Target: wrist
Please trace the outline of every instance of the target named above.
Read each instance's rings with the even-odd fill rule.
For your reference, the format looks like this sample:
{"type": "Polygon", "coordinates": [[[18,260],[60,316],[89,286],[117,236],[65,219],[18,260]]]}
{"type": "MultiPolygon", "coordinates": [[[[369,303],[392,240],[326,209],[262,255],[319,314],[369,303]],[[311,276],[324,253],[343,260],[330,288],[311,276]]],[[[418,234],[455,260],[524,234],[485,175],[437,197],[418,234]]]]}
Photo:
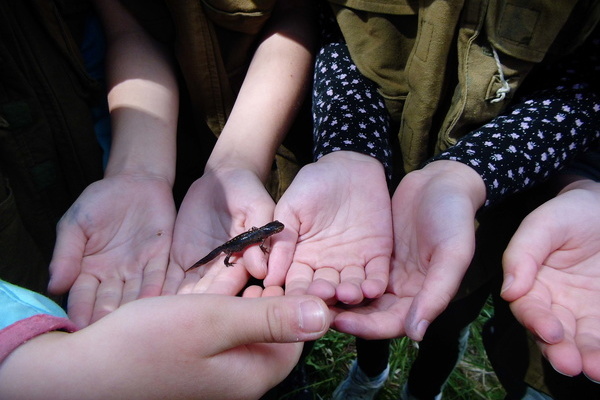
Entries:
{"type": "Polygon", "coordinates": [[[335,163],[346,163],[367,166],[380,167],[383,171],[383,164],[376,158],[372,156],[357,152],[353,151],[345,150],[340,150],[325,154],[317,160],[317,162],[324,163],[332,162],[335,163]]]}
{"type": "Polygon", "coordinates": [[[221,159],[217,160],[209,160],[206,165],[203,176],[212,175],[219,177],[224,177],[235,176],[239,173],[247,174],[248,173],[257,177],[263,185],[266,182],[268,175],[261,173],[259,168],[252,163],[241,159],[232,155],[229,159],[225,160],[221,159]]]}
{"type": "Polygon", "coordinates": [[[467,165],[460,162],[448,160],[437,160],[426,165],[421,171],[429,176],[430,180],[439,180],[445,182],[449,185],[452,192],[460,191],[464,195],[469,198],[475,210],[477,210],[484,205],[487,197],[487,191],[485,183],[480,175],[473,169],[467,165]]]}
{"type": "MultiPolygon", "coordinates": [[[[166,180],[172,186],[175,178],[176,150],[175,130],[167,124],[162,124],[158,121],[151,121],[151,126],[143,133],[137,126],[133,126],[135,118],[128,118],[123,123],[115,121],[113,128],[113,138],[108,161],[105,171],[105,178],[120,175],[127,175],[156,177],[166,180]]],[[[139,126],[147,126],[144,122],[138,121],[139,126]]]]}
{"type": "Polygon", "coordinates": [[[240,170],[245,170],[250,172],[257,176],[264,184],[267,180],[271,170],[275,155],[273,154],[264,154],[264,152],[254,152],[249,150],[226,146],[217,144],[214,149],[207,162],[205,168],[205,173],[212,172],[216,173],[240,170]]]}
{"type": "Polygon", "coordinates": [[[136,179],[143,179],[163,181],[172,188],[174,183],[175,173],[174,168],[172,169],[166,168],[162,169],[155,166],[153,167],[148,167],[140,165],[127,165],[121,164],[117,165],[109,163],[105,171],[104,178],[126,177],[136,179]]]}
{"type": "Polygon", "coordinates": [[[573,190],[580,189],[592,191],[600,194],[600,183],[590,179],[579,176],[571,176],[574,178],[567,181],[566,180],[564,185],[557,194],[557,196],[573,190]]]}

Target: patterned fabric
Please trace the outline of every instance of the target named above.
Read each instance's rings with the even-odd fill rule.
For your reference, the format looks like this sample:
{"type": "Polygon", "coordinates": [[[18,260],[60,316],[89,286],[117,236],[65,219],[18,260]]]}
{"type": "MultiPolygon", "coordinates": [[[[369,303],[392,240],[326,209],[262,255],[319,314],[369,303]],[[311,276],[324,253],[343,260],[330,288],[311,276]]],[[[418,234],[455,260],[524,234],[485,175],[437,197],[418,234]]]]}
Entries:
{"type": "Polygon", "coordinates": [[[346,44],[337,42],[328,44],[322,47],[316,59],[313,94],[314,148],[313,154],[316,161],[327,153],[343,150],[354,151],[377,158],[384,166],[389,180],[391,176],[392,153],[388,141],[389,137],[390,117],[374,83],[361,75],[357,68],[352,62],[346,44]]]}
{"type": "MultiPolygon", "coordinates": [[[[588,148],[597,148],[599,140],[600,103],[595,82],[600,69],[597,34],[593,36],[580,51],[561,62],[555,62],[540,74],[541,79],[531,78],[530,95],[517,100],[507,112],[462,138],[456,145],[429,161],[442,160],[455,160],[474,168],[481,176],[487,188],[486,207],[504,197],[540,182],[567,165],[588,148]]],[[[389,142],[390,117],[375,84],[361,75],[351,58],[334,20],[322,16],[323,45],[316,59],[313,96],[314,140],[314,156],[316,160],[324,155],[339,150],[355,151],[375,157],[383,164],[390,180],[392,168],[392,155],[389,142]]]]}
{"type": "Polygon", "coordinates": [[[485,205],[489,206],[504,197],[547,179],[550,175],[573,163],[575,158],[588,149],[597,150],[600,142],[600,101],[597,75],[600,71],[600,32],[597,28],[583,46],[575,53],[559,61],[550,63],[532,77],[531,95],[526,95],[520,99],[504,114],[464,137],[454,146],[430,161],[443,159],[459,161],[475,169],[481,176],[487,186],[487,199],[485,205]]]}
{"type": "Polygon", "coordinates": [[[551,175],[573,161],[576,156],[586,149],[600,138],[600,103],[598,97],[589,92],[583,92],[574,90],[540,92],[535,96],[527,98],[512,108],[507,114],[499,116],[487,124],[461,139],[456,145],[431,160],[454,160],[468,165],[479,173],[487,187],[486,207],[506,196],[545,180],[551,175]]]}

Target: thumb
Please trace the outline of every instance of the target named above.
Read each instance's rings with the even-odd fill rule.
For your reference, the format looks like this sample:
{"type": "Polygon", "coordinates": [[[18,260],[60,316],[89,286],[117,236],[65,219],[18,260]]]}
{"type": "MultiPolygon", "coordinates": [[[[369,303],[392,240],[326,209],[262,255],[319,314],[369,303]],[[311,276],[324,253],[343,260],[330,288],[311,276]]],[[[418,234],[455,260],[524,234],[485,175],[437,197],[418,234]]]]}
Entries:
{"type": "Polygon", "coordinates": [[[424,279],[422,286],[414,298],[407,314],[406,329],[407,336],[416,341],[422,340],[428,327],[447,307],[456,294],[461,283],[468,268],[470,260],[469,257],[457,257],[451,258],[445,257],[445,252],[437,252],[431,259],[429,268],[424,279]]]}
{"type": "Polygon", "coordinates": [[[501,291],[501,295],[505,300],[510,302],[525,295],[533,286],[538,271],[544,261],[552,253],[552,238],[548,235],[547,231],[541,228],[545,225],[539,223],[529,216],[522,223],[511,239],[504,253],[502,262],[503,266],[504,279],[501,291]]]}
{"type": "MultiPolygon", "coordinates": [[[[229,337],[228,343],[222,343],[225,347],[230,348],[253,343],[287,343],[316,340],[324,335],[328,330],[331,320],[327,306],[321,299],[313,296],[283,296],[279,297],[248,298],[230,297],[229,299],[235,302],[227,313],[222,314],[228,321],[228,328],[223,330],[229,337]]],[[[219,351],[227,350],[224,348],[219,351]]]]}

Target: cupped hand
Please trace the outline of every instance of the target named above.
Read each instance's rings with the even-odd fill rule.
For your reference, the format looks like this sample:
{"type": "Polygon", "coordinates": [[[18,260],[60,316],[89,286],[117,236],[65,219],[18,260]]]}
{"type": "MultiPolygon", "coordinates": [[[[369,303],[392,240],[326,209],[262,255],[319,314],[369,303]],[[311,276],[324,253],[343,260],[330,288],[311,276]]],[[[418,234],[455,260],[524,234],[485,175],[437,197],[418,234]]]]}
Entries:
{"type": "Polygon", "coordinates": [[[353,152],[339,151],[325,156],[315,163],[303,167],[275,207],[275,218],[286,224],[286,229],[272,240],[273,246],[269,261],[269,272],[265,280],[265,285],[281,285],[285,283],[286,294],[310,294],[318,296],[330,304],[339,301],[346,304],[358,304],[365,298],[375,298],[382,295],[387,284],[392,245],[392,231],[389,193],[382,165],[374,158],[353,152]]]}
{"type": "Polygon", "coordinates": [[[57,239],[53,256],[50,265],[51,278],[49,288],[50,293],[61,294],[69,291],[68,306],[69,315],[78,326],[85,326],[114,310],[121,305],[137,298],[159,295],[165,278],[175,218],[175,208],[170,185],[165,179],[144,176],[118,175],[95,182],[85,190],[60,220],[57,229],[57,239]]]}
{"type": "Polygon", "coordinates": [[[193,264],[218,246],[253,227],[261,227],[272,220],[275,204],[259,178],[249,170],[241,169],[229,169],[225,170],[209,170],[191,186],[182,203],[175,224],[174,237],[169,268],[163,294],[184,293],[214,293],[235,295],[243,288],[251,275],[258,279],[264,278],[267,272],[267,256],[258,245],[251,246],[240,253],[234,253],[229,261],[235,264],[229,268],[224,265],[224,254],[220,255],[212,261],[204,265],[186,272],[193,264]]]}
{"type": "Polygon", "coordinates": [[[475,212],[484,202],[485,188],[479,175],[469,167],[454,161],[435,161],[424,168],[407,174],[394,193],[392,200],[392,209],[394,233],[394,250],[388,288],[385,295],[367,306],[354,309],[340,310],[335,320],[335,328],[354,335],[370,339],[381,339],[407,335],[415,340],[421,340],[429,324],[444,310],[455,294],[473,256],[475,244],[475,212]]]}
{"type": "Polygon", "coordinates": [[[504,254],[503,263],[505,276],[502,297],[509,302],[515,317],[537,337],[537,342],[543,353],[557,371],[570,376],[584,372],[591,380],[600,381],[600,184],[589,181],[582,181],[571,185],[555,198],[542,205],[525,218],[511,240],[504,254]]]}

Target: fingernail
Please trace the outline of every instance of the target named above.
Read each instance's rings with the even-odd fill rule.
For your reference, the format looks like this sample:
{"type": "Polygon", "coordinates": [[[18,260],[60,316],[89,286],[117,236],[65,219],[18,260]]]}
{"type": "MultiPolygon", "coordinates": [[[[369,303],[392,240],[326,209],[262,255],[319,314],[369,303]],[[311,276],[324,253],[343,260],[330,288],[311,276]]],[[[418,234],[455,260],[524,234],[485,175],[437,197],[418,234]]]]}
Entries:
{"type": "Polygon", "coordinates": [[[503,284],[501,289],[501,293],[502,293],[510,288],[510,287],[514,281],[514,276],[511,274],[506,274],[504,277],[503,284]]]}
{"type": "Polygon", "coordinates": [[[310,333],[322,332],[326,326],[326,318],[325,311],[321,305],[321,304],[313,300],[304,300],[300,305],[300,328],[303,332],[310,333]]]}
{"type": "Polygon", "coordinates": [[[429,325],[429,322],[426,320],[422,320],[417,324],[416,328],[416,332],[418,336],[418,339],[416,338],[413,339],[418,341],[422,340],[427,329],[429,325]]]}
{"type": "Polygon", "coordinates": [[[588,380],[589,379],[592,382],[596,384],[600,384],[600,381],[596,380],[595,380],[591,378],[584,372],[584,374],[588,380]]]}
{"type": "MultiPolygon", "coordinates": [[[[569,377],[574,377],[574,375],[570,375],[563,372],[557,369],[553,364],[553,363],[548,360],[555,371],[564,376],[569,377]]],[[[546,358],[547,360],[547,357],[546,358]]]]}
{"type": "Polygon", "coordinates": [[[549,364],[553,366],[551,367],[555,369],[554,370],[563,376],[566,376],[568,378],[572,378],[576,375],[572,375],[566,374],[563,372],[558,370],[555,366],[551,363],[549,364]]]}

